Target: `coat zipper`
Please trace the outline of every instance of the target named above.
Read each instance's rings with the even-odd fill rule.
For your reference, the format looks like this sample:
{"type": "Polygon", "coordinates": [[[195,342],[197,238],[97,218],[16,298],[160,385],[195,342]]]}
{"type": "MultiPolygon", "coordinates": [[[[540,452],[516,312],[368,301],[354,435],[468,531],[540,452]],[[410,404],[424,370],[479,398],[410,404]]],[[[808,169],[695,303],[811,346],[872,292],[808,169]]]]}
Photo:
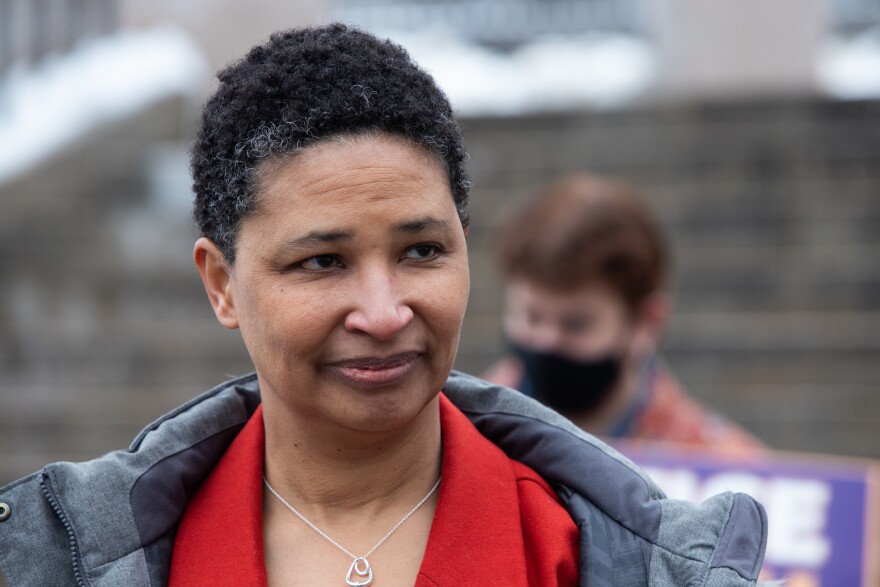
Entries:
{"type": "Polygon", "coordinates": [[[90,584],[83,575],[80,550],[74,531],[67,517],[50,488],[49,483],[48,475],[43,472],[40,482],[40,487],[44,496],[63,525],[67,534],[70,546],[70,555],[73,568],[73,572],[77,587],[90,587],[90,584]]]}

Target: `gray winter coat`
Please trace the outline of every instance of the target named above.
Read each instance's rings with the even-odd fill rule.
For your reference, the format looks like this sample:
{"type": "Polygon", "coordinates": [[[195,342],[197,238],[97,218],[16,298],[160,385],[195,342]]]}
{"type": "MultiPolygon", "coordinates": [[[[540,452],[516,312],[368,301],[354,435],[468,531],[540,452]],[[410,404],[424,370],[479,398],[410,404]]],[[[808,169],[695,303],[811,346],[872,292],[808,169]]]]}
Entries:
{"type": "MultiPolygon", "coordinates": [[[[142,430],[127,451],[117,451],[83,464],[55,463],[34,474],[0,489],[0,502],[7,504],[8,517],[0,523],[0,564],[12,587],[29,586],[158,587],[166,584],[176,526],[190,497],[261,402],[254,374],[226,382],[177,409],[142,430]]],[[[658,488],[628,460],[555,413],[516,392],[453,371],[443,391],[485,436],[511,456],[533,468],[556,489],[581,532],[580,586],[585,587],[731,587],[755,585],[766,542],[767,521],[762,507],[747,495],[724,493],[699,505],[666,499],[658,488]]]]}

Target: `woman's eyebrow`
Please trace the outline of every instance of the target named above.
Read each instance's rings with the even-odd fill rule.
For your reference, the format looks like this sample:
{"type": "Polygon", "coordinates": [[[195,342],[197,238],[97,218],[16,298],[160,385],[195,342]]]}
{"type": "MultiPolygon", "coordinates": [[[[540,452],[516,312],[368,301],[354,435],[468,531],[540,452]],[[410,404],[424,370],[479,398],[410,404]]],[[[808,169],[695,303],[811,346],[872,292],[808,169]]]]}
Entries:
{"type": "Polygon", "coordinates": [[[396,226],[395,229],[400,232],[409,233],[420,233],[430,229],[445,231],[449,229],[449,221],[428,217],[402,223],[396,226]]]}
{"type": "Polygon", "coordinates": [[[293,250],[342,241],[351,239],[354,236],[350,233],[339,231],[312,231],[304,236],[284,241],[280,247],[284,250],[293,250]]]}
{"type": "MultiPolygon", "coordinates": [[[[283,251],[296,250],[354,239],[353,233],[341,231],[325,231],[315,230],[301,237],[290,239],[283,242],[279,248],[283,251]]],[[[394,231],[412,234],[420,233],[430,230],[448,231],[450,225],[448,221],[440,219],[426,217],[398,224],[394,227],[394,231]]]]}

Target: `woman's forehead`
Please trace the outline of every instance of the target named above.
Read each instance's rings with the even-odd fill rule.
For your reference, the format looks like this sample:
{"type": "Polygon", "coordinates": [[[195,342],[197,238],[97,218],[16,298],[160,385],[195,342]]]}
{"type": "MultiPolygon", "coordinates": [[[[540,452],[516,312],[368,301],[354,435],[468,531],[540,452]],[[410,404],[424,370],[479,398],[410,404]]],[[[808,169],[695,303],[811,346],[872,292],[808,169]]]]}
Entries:
{"type": "Polygon", "coordinates": [[[339,197],[353,203],[361,196],[378,197],[394,197],[398,195],[420,195],[426,192],[445,191],[451,196],[448,179],[444,169],[431,153],[406,141],[384,135],[358,137],[348,140],[322,142],[307,148],[294,156],[272,162],[260,171],[260,200],[280,199],[286,201],[298,195],[302,205],[317,204],[324,200],[337,204],[339,197]]]}
{"type": "Polygon", "coordinates": [[[254,213],[242,223],[242,237],[259,230],[261,240],[272,235],[289,240],[309,240],[309,235],[333,235],[335,240],[353,237],[366,231],[383,227],[386,232],[426,231],[428,227],[435,229],[441,225],[459,225],[458,216],[446,173],[436,159],[421,149],[403,141],[379,137],[351,142],[331,142],[314,146],[285,161],[276,163],[264,171],[260,188],[259,203],[254,213]]]}

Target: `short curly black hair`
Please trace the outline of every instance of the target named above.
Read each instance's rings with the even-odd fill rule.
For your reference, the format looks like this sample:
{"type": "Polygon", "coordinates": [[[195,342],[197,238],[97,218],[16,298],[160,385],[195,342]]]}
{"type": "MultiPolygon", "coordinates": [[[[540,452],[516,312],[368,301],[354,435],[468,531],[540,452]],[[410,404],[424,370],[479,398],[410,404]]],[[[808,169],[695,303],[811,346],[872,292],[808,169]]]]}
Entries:
{"type": "Polygon", "coordinates": [[[289,30],[273,34],[268,41],[253,48],[243,59],[218,73],[219,86],[204,106],[199,130],[190,155],[195,195],[194,216],[200,231],[220,248],[227,262],[234,263],[237,230],[244,219],[254,211],[258,185],[257,174],[261,162],[267,158],[295,153],[316,143],[333,137],[381,132],[399,136],[434,153],[445,168],[458,213],[464,227],[468,224],[467,202],[470,184],[467,178],[462,134],[447,98],[430,75],[419,68],[401,46],[339,23],[325,26],[289,30]]]}

